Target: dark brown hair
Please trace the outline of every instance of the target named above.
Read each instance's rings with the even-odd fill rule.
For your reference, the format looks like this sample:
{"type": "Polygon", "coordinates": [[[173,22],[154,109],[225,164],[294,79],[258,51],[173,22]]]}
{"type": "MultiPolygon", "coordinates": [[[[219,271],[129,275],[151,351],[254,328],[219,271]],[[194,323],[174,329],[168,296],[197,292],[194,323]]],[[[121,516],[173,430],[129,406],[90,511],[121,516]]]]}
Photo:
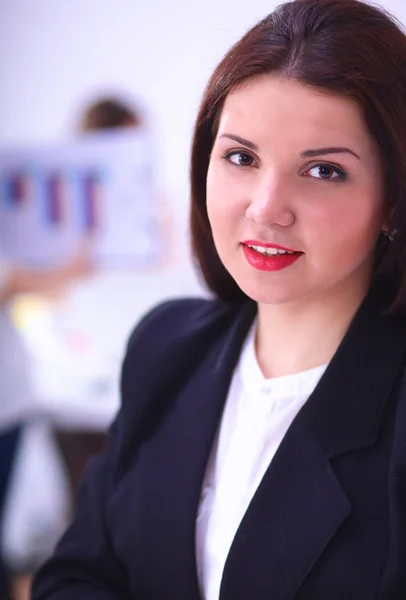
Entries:
{"type": "Polygon", "coordinates": [[[210,156],[222,108],[227,95],[248,80],[264,74],[278,74],[317,88],[355,100],[361,108],[371,133],[379,145],[385,176],[386,196],[391,215],[390,230],[398,232],[393,242],[382,235],[378,239],[374,279],[386,279],[396,288],[397,296],[392,308],[399,310],[406,302],[406,37],[400,24],[383,10],[356,0],[297,0],[282,5],[255,26],[231,48],[212,75],[205,92],[195,126],[191,165],[191,229],[193,254],[210,290],[226,301],[242,300],[245,295],[222,264],[215,248],[206,208],[206,179],[210,156]]]}
{"type": "Polygon", "coordinates": [[[120,100],[112,98],[105,98],[97,101],[89,106],[86,110],[81,120],[80,126],[80,130],[85,131],[92,131],[115,128],[130,126],[136,126],[140,125],[141,120],[136,111],[128,106],[120,100]]]}

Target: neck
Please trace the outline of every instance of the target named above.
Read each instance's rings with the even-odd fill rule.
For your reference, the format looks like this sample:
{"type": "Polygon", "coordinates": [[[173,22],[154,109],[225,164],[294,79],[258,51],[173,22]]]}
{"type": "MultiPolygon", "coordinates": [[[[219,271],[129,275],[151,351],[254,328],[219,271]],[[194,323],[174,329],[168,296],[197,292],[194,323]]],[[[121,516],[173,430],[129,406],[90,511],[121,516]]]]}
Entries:
{"type": "Polygon", "coordinates": [[[318,297],[306,298],[290,303],[285,303],[273,305],[267,304],[258,304],[258,327],[256,337],[256,351],[259,365],[265,377],[276,377],[296,373],[329,363],[345,335],[354,316],[365,296],[367,287],[357,287],[351,286],[340,293],[335,290],[328,294],[323,294],[318,297]]]}

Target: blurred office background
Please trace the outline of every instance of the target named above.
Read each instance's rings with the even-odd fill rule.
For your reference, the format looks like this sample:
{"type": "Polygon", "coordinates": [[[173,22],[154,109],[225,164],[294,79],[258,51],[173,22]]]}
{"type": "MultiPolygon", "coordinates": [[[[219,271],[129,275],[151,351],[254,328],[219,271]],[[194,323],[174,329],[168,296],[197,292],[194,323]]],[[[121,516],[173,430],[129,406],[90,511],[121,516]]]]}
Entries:
{"type": "MultiPolygon", "coordinates": [[[[148,0],[72,0],[63,3],[52,0],[0,0],[0,154],[8,149],[43,148],[72,141],[80,134],[81,120],[88,105],[106,96],[125,102],[142,116],[142,127],[148,142],[153,181],[152,189],[162,211],[163,261],[149,268],[117,267],[99,268],[61,294],[42,295],[30,294],[15,298],[8,307],[15,327],[32,357],[34,408],[19,444],[6,499],[1,545],[7,564],[14,575],[15,599],[27,598],[27,576],[50,551],[69,516],[72,492],[85,454],[97,450],[118,405],[118,383],[120,363],[130,329],[151,305],[170,297],[206,294],[193,270],[188,246],[189,158],[192,129],[203,90],[214,67],[231,45],[251,26],[279,4],[273,0],[207,0],[201,3],[194,0],[148,0]],[[70,473],[66,455],[73,463],[70,473]],[[75,465],[75,452],[81,457],[75,465]]],[[[380,4],[406,23],[406,4],[401,0],[381,0],[380,4]]]]}

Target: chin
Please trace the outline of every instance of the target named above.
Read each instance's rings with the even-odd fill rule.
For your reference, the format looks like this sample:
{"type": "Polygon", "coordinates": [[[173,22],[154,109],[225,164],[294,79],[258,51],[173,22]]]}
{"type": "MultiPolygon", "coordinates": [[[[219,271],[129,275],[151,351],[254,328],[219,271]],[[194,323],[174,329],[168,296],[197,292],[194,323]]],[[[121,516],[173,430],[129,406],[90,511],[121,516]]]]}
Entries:
{"type": "Polygon", "coordinates": [[[269,283],[265,284],[259,284],[258,282],[240,281],[236,280],[242,291],[250,298],[259,304],[280,304],[292,302],[299,299],[302,295],[298,292],[297,288],[293,290],[288,286],[269,283]]]}
{"type": "Polygon", "coordinates": [[[274,272],[256,271],[252,267],[247,265],[246,261],[241,262],[240,257],[236,261],[234,257],[224,256],[222,261],[224,266],[242,291],[250,298],[258,304],[278,305],[297,301],[309,292],[309,282],[304,280],[297,272],[293,273],[292,268],[282,271],[274,272]]]}

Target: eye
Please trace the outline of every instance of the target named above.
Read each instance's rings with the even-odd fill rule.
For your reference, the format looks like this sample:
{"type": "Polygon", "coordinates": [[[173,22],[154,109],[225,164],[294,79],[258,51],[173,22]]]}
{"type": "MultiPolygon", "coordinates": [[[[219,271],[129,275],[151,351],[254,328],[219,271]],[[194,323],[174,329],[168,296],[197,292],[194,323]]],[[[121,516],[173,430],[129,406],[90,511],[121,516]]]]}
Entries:
{"type": "Polygon", "coordinates": [[[336,166],[329,164],[319,164],[313,166],[304,173],[304,176],[309,176],[316,179],[323,180],[335,180],[340,181],[345,180],[347,176],[345,172],[341,169],[336,166]]]}
{"type": "Polygon", "coordinates": [[[233,164],[237,166],[243,167],[247,167],[254,166],[255,162],[256,162],[253,156],[249,153],[244,151],[238,150],[234,150],[225,154],[223,158],[227,160],[233,164]]]}

